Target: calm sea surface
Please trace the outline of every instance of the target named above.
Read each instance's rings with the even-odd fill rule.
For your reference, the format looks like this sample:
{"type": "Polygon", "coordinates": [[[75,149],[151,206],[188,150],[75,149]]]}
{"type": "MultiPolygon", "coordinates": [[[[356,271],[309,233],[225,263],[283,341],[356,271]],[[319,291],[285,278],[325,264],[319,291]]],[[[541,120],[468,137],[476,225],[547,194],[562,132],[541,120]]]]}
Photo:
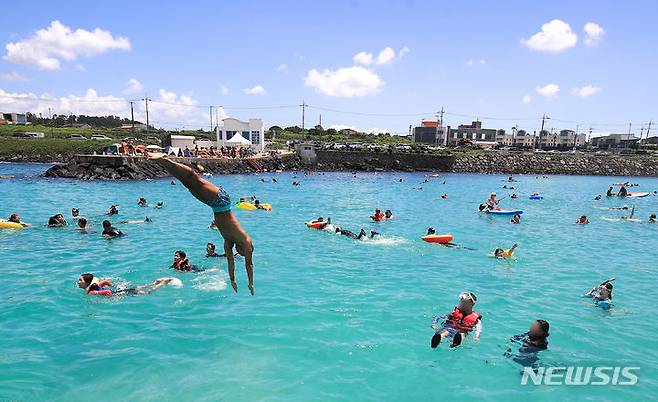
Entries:
{"type": "MultiPolygon", "coordinates": [[[[213,215],[179,184],[172,187],[169,180],[125,182],[51,180],[37,177],[47,165],[0,164],[0,175],[13,175],[17,178],[0,180],[0,218],[16,212],[35,227],[21,230],[0,230],[0,400],[32,401],[123,400],[268,401],[426,401],[430,400],[581,401],[655,400],[658,390],[658,320],[653,302],[658,295],[658,224],[647,224],[648,215],[658,212],[658,197],[592,200],[621,178],[570,176],[518,176],[519,183],[505,183],[501,175],[447,174],[427,178],[422,174],[362,174],[332,173],[293,177],[292,173],[213,177],[236,199],[254,194],[274,207],[272,212],[234,211],[255,242],[255,297],[249,296],[242,258],[237,260],[238,295],[228,285],[225,259],[204,259],[206,242],[222,243],[218,233],[207,228],[213,215]],[[638,366],[639,384],[634,386],[521,386],[521,367],[503,356],[510,336],[526,331],[534,318],[550,321],[549,350],[540,354],[539,366],[638,366]],[[483,330],[480,342],[468,338],[460,348],[429,348],[431,316],[451,311],[464,289],[478,295],[476,310],[483,315],[483,330]],[[108,299],[89,296],[75,286],[77,277],[87,271],[125,286],[141,285],[163,276],[177,276],[183,283],[183,288],[165,287],[150,295],[108,299]],[[475,212],[492,190],[506,198],[505,184],[514,186],[519,199],[504,198],[502,207],[524,210],[520,226],[475,212]],[[328,217],[356,233],[361,228],[381,232],[381,240],[358,241],[304,227],[304,222],[318,216],[328,217]],[[128,236],[108,241],[100,236],[100,223],[110,204],[118,204],[120,213],[113,221],[153,218],[152,224],[118,225],[128,236]],[[73,230],[43,228],[51,214],[62,213],[69,219],[71,207],[78,207],[96,231],[84,234],[73,230]],[[612,310],[601,310],[579,296],[608,277],[616,277],[612,310]],[[475,250],[447,248],[419,240],[429,226],[454,235],[454,242],[475,250]],[[180,273],[169,269],[174,251],[185,250],[192,263],[207,269],[200,273],[180,273]],[[515,261],[500,261],[487,256],[494,248],[511,246],[520,243],[515,261]],[[395,220],[373,224],[368,217],[376,206],[394,211],[395,220]],[[638,222],[618,220],[625,212],[605,208],[635,205],[638,222]],[[137,207],[138,197],[166,203],[163,209],[137,207]],[[576,217],[588,215],[590,225],[575,225],[576,217]],[[527,199],[535,191],[545,196],[540,202],[527,199]],[[291,187],[292,180],[301,180],[301,187],[291,187]]],[[[629,178],[642,185],[636,191],[658,191],[658,178],[629,178]]]]}

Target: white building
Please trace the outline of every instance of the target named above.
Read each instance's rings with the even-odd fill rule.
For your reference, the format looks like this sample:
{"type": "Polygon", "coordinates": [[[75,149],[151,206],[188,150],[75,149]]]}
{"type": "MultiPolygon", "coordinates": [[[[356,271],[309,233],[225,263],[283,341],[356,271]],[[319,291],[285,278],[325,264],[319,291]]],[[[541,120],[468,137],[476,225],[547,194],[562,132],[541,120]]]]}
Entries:
{"type": "Polygon", "coordinates": [[[252,147],[256,152],[263,152],[265,147],[264,126],[262,119],[250,118],[247,123],[234,118],[225,118],[223,121],[223,125],[217,127],[217,147],[228,146],[227,141],[231,139],[236,133],[240,133],[242,137],[250,141],[251,141],[252,147]]]}

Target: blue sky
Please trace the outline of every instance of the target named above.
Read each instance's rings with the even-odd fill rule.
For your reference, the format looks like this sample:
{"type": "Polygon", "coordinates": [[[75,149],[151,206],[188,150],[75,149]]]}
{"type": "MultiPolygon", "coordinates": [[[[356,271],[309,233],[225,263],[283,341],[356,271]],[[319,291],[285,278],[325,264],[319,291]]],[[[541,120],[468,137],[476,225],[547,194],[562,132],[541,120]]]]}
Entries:
{"type": "MultiPolygon", "coordinates": [[[[485,127],[538,129],[543,112],[552,117],[547,128],[593,127],[593,132],[626,132],[631,121],[635,133],[651,119],[657,119],[656,104],[658,57],[654,50],[658,40],[654,27],[658,13],[658,2],[580,1],[523,2],[323,1],[159,2],[112,1],[94,3],[72,1],[58,4],[18,2],[1,10],[0,111],[30,110],[47,114],[48,106],[57,113],[128,114],[128,100],[142,98],[146,92],[153,101],[150,118],[156,125],[174,128],[209,127],[207,105],[224,105],[226,114],[236,118],[263,117],[267,124],[300,125],[300,107],[272,108],[307,103],[306,125],[316,124],[321,112],[325,128],[333,125],[402,133],[444,106],[446,123],[454,126],[479,116],[485,127]],[[591,22],[589,36],[583,27],[591,22]]],[[[143,117],[143,103],[136,103],[137,117],[143,117]]]]}

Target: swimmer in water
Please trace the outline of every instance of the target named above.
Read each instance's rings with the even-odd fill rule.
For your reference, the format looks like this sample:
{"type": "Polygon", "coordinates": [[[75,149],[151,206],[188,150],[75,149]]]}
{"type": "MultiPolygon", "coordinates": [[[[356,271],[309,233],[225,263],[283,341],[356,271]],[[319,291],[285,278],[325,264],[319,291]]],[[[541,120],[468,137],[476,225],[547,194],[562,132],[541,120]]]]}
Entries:
{"type": "Polygon", "coordinates": [[[71,215],[73,219],[79,219],[79,209],[74,207],[71,211],[71,215]]]}
{"type": "Polygon", "coordinates": [[[599,195],[597,195],[594,197],[594,201],[595,200],[597,201],[602,199],[602,197],[599,193],[599,195]]]}
{"type": "Polygon", "coordinates": [[[479,207],[479,212],[483,212],[486,210],[487,206],[484,204],[480,204],[479,207]]]}
{"type": "Polygon", "coordinates": [[[617,196],[624,197],[628,196],[628,192],[625,186],[621,186],[620,190],[618,191],[617,196]]]}
{"type": "Polygon", "coordinates": [[[148,158],[165,168],[168,172],[181,181],[194,197],[205,204],[211,207],[214,215],[214,221],[224,240],[224,248],[227,258],[229,278],[233,289],[237,293],[238,287],[235,278],[235,257],[233,251],[234,246],[239,254],[244,255],[246,273],[248,278],[248,288],[251,294],[254,295],[253,270],[253,242],[231,211],[231,202],[229,194],[223,189],[200,177],[192,168],[169,159],[163,154],[149,154],[148,158]]]}
{"type": "Polygon", "coordinates": [[[611,186],[610,186],[606,193],[607,198],[608,197],[613,196],[615,195],[613,191],[613,187],[611,186]]]}
{"type": "Polygon", "coordinates": [[[387,219],[392,219],[393,217],[392,211],[388,209],[387,209],[384,214],[386,219],[389,220],[387,219]]]}
{"type": "MultiPolygon", "coordinates": [[[[348,237],[353,238],[351,239],[361,240],[368,237],[367,232],[362,228],[359,233],[358,235],[348,230],[344,230],[338,227],[335,230],[336,233],[348,237]]],[[[369,236],[371,239],[378,235],[379,235],[379,233],[372,231],[371,231],[369,236]]]]}
{"type": "Polygon", "coordinates": [[[516,242],[510,249],[505,249],[497,248],[494,252],[494,254],[493,254],[495,258],[510,258],[514,256],[514,252],[518,245],[516,242]]]}
{"type": "Polygon", "coordinates": [[[657,221],[657,219],[656,214],[651,214],[648,221],[652,223],[658,222],[657,221]]]}
{"type": "Polygon", "coordinates": [[[20,215],[16,213],[12,214],[11,214],[7,220],[7,222],[10,222],[19,224],[24,227],[26,227],[30,226],[29,224],[25,223],[20,220],[20,215]]]}
{"type": "Polygon", "coordinates": [[[139,224],[148,223],[152,222],[152,219],[147,216],[146,216],[144,220],[138,220],[120,221],[117,223],[121,224],[139,224]]]}
{"type": "Polygon", "coordinates": [[[111,205],[108,211],[107,215],[110,216],[114,215],[119,214],[118,208],[114,205],[111,205]]]}
{"type": "Polygon", "coordinates": [[[575,222],[578,224],[588,224],[589,222],[588,218],[584,215],[583,215],[575,222]]]}
{"type": "Polygon", "coordinates": [[[624,216],[620,218],[623,220],[632,220],[634,215],[635,209],[635,208],[636,207],[632,206],[630,215],[628,216],[624,216]]]}
{"type": "Polygon", "coordinates": [[[427,230],[427,235],[434,235],[436,232],[434,228],[433,227],[429,227],[427,230]]]}
{"type": "Polygon", "coordinates": [[[67,225],[63,215],[61,214],[57,214],[55,215],[50,217],[48,223],[48,227],[62,227],[67,225]]]}
{"type": "Polygon", "coordinates": [[[521,345],[515,354],[510,346],[504,354],[504,356],[510,358],[514,361],[526,367],[533,366],[538,359],[538,352],[548,349],[548,339],[550,326],[548,322],[544,320],[535,320],[531,325],[528,332],[516,335],[510,338],[510,342],[521,345]]]}
{"type": "Polygon", "coordinates": [[[145,295],[153,292],[154,291],[167,284],[173,283],[179,286],[183,284],[176,278],[160,278],[150,284],[133,288],[112,290],[113,285],[110,281],[101,279],[90,273],[85,273],[80,276],[77,284],[79,288],[84,289],[87,294],[110,297],[117,296],[140,295],[145,295]]]}
{"type": "Polygon", "coordinates": [[[520,224],[521,222],[521,218],[519,214],[515,214],[511,220],[510,223],[515,224],[520,224]]]}
{"type": "Polygon", "coordinates": [[[613,287],[612,282],[614,278],[607,280],[595,287],[594,287],[588,292],[583,295],[583,297],[591,297],[595,303],[602,302],[606,302],[610,303],[612,301],[613,293],[612,295],[613,287]]]}
{"type": "Polygon", "coordinates": [[[226,254],[221,254],[216,253],[216,248],[215,244],[211,243],[207,243],[206,250],[206,256],[207,258],[211,258],[226,257],[226,254]]]}
{"type": "Polygon", "coordinates": [[[518,198],[517,194],[513,193],[510,198],[512,199],[516,199],[518,198]]]}
{"type": "Polygon", "coordinates": [[[137,204],[138,206],[143,207],[147,206],[147,201],[144,197],[140,197],[137,204]]]}
{"type": "Polygon", "coordinates": [[[102,223],[103,230],[102,235],[102,236],[107,238],[111,238],[123,236],[123,232],[113,227],[110,221],[106,220],[105,219],[102,223]]]}
{"type": "Polygon", "coordinates": [[[441,197],[443,199],[448,199],[448,194],[442,194],[441,197]]]}
{"type": "Polygon", "coordinates": [[[455,347],[461,344],[468,334],[474,332],[473,339],[478,341],[482,330],[481,321],[481,315],[472,309],[478,298],[471,292],[462,292],[459,296],[460,303],[450,314],[438,315],[434,316],[432,322],[432,327],[435,331],[435,335],[431,338],[431,347],[436,348],[445,337],[452,337],[452,342],[450,347],[455,347]],[[441,327],[439,327],[439,320],[444,320],[441,327]]]}
{"type": "Polygon", "coordinates": [[[170,268],[180,271],[196,271],[198,270],[196,266],[190,264],[189,260],[186,256],[186,252],[179,250],[175,252],[173,262],[170,268]]]}
{"type": "Polygon", "coordinates": [[[160,201],[159,200],[156,204],[155,208],[158,209],[160,209],[164,207],[164,202],[160,201]]]}
{"type": "Polygon", "coordinates": [[[77,220],[78,228],[77,227],[76,230],[85,231],[85,232],[88,230],[86,218],[80,218],[77,220]]]}

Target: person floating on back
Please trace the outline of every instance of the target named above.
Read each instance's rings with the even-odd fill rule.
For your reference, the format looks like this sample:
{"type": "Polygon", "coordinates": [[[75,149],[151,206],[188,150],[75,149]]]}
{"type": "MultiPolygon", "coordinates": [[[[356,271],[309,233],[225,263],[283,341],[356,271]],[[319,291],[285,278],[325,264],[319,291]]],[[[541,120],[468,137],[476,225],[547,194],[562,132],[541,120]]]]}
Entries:
{"type": "Polygon", "coordinates": [[[80,276],[77,283],[79,288],[84,289],[87,294],[91,295],[111,297],[115,296],[144,295],[148,294],[167,284],[173,284],[180,287],[182,283],[178,278],[160,278],[150,284],[134,288],[112,290],[113,285],[110,281],[101,279],[90,273],[85,273],[80,276]]]}
{"type": "Polygon", "coordinates": [[[432,327],[435,331],[435,335],[431,338],[431,347],[436,348],[445,337],[452,337],[451,347],[455,347],[461,344],[469,333],[474,332],[473,339],[478,340],[482,329],[481,322],[481,315],[473,311],[473,307],[477,301],[477,297],[472,292],[462,292],[459,296],[460,301],[458,306],[449,314],[434,316],[432,322],[432,327]],[[444,319],[441,327],[439,327],[438,321],[444,319]]]}
{"type": "Polygon", "coordinates": [[[148,158],[162,166],[185,186],[195,198],[212,208],[215,223],[224,240],[224,250],[227,257],[229,277],[233,288],[237,293],[238,287],[235,278],[235,257],[233,251],[234,246],[239,254],[243,255],[245,260],[245,267],[248,278],[248,288],[251,294],[254,295],[253,272],[253,244],[251,239],[232,212],[230,196],[225,190],[200,177],[192,168],[169,159],[163,154],[150,153],[148,158]]]}

